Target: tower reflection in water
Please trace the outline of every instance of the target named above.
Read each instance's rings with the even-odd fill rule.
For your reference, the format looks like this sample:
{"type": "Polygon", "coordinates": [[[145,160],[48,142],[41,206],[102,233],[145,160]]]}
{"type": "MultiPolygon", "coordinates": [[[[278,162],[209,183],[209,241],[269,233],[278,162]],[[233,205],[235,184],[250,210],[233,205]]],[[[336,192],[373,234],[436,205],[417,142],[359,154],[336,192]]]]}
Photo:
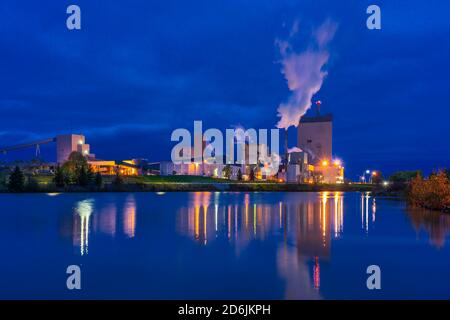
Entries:
{"type": "Polygon", "coordinates": [[[89,199],[78,202],[75,208],[75,212],[73,216],[76,217],[73,222],[73,239],[74,243],[79,243],[80,251],[80,255],[88,254],[89,240],[90,218],[92,214],[93,210],[94,200],[89,199]]]}
{"type": "Polygon", "coordinates": [[[369,224],[370,224],[374,225],[376,220],[376,213],[377,209],[376,198],[372,197],[370,193],[371,192],[363,192],[365,193],[361,193],[360,200],[361,220],[362,228],[367,235],[369,232],[369,224]]]}
{"type": "Polygon", "coordinates": [[[320,262],[330,258],[330,247],[332,238],[339,239],[344,229],[344,207],[343,194],[339,192],[325,192],[313,194],[306,198],[300,198],[295,193],[285,194],[279,203],[263,203],[261,199],[257,202],[254,195],[247,194],[241,195],[237,194],[234,203],[228,198],[225,205],[221,204],[220,198],[224,196],[219,193],[199,192],[190,194],[189,206],[180,208],[177,214],[177,231],[202,245],[208,245],[220,238],[225,238],[234,247],[237,256],[254,240],[263,240],[270,236],[279,238],[277,258],[277,266],[279,274],[286,279],[286,298],[319,297],[320,279],[320,262]]]}
{"type": "Polygon", "coordinates": [[[106,203],[99,204],[100,209],[96,209],[96,203],[94,199],[87,199],[76,202],[74,206],[73,214],[66,216],[63,222],[63,229],[67,229],[71,224],[71,236],[74,247],[79,248],[79,252],[81,256],[89,254],[89,239],[94,235],[103,235],[115,237],[118,229],[118,223],[121,225],[122,234],[129,239],[135,237],[137,207],[134,195],[130,194],[126,198],[123,204],[113,201],[106,203]],[[118,216],[122,219],[118,221],[118,216]]]}

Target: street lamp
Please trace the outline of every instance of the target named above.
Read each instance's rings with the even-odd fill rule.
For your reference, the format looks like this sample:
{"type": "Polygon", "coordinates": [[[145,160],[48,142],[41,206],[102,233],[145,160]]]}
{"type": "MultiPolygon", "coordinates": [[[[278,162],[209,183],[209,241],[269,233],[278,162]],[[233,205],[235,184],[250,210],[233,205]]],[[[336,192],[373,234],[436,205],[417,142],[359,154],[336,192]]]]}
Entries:
{"type": "Polygon", "coordinates": [[[373,177],[376,177],[378,173],[376,171],[372,171],[370,178],[370,183],[373,183],[373,177]]]}
{"type": "Polygon", "coordinates": [[[372,174],[371,173],[371,171],[369,170],[367,170],[363,173],[362,178],[364,184],[366,181],[366,175],[372,174]]]}

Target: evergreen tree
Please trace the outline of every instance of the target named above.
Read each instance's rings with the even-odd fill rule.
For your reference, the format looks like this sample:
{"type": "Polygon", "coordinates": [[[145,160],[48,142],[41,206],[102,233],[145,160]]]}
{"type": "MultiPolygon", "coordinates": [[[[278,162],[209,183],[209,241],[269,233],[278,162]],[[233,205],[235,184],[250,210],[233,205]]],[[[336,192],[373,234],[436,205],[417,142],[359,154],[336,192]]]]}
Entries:
{"type": "Polygon", "coordinates": [[[82,186],[86,186],[89,184],[89,180],[87,168],[84,166],[83,166],[79,168],[78,171],[77,179],[78,185],[82,186]]]}
{"type": "Polygon", "coordinates": [[[25,177],[23,173],[17,165],[11,175],[10,174],[8,186],[9,191],[14,192],[23,192],[25,187],[25,177]]]}
{"type": "Polygon", "coordinates": [[[30,176],[29,176],[27,180],[26,186],[25,187],[26,191],[31,192],[38,192],[40,189],[39,183],[34,177],[30,176]]]}
{"type": "Polygon", "coordinates": [[[66,181],[64,173],[62,168],[58,165],[55,172],[55,175],[53,179],[54,182],[57,187],[63,187],[66,185],[66,181]]]}
{"type": "Polygon", "coordinates": [[[93,170],[92,167],[93,166],[88,165],[87,173],[88,183],[89,185],[90,183],[90,185],[95,183],[96,175],[93,170]]]}
{"type": "Polygon", "coordinates": [[[79,152],[74,151],[70,155],[68,161],[65,162],[62,168],[64,173],[65,179],[66,184],[73,184],[86,185],[88,184],[87,179],[88,181],[87,172],[88,164],[86,158],[79,152]]]}
{"type": "Polygon", "coordinates": [[[6,187],[8,183],[7,184],[7,180],[6,177],[0,174],[0,185],[4,186],[6,187]]]}
{"type": "Polygon", "coordinates": [[[95,176],[95,185],[100,189],[102,188],[103,184],[103,179],[101,174],[99,173],[101,172],[97,172],[95,176]]]}
{"type": "Polygon", "coordinates": [[[123,177],[121,175],[119,170],[117,170],[116,173],[115,177],[113,181],[113,185],[117,187],[119,187],[123,185],[124,183],[123,177]]]}
{"type": "Polygon", "coordinates": [[[396,172],[389,177],[389,180],[394,183],[405,183],[409,182],[419,175],[423,176],[422,172],[420,171],[398,171],[400,172],[396,172]]]}
{"type": "Polygon", "coordinates": [[[249,180],[251,181],[255,181],[255,173],[253,168],[251,168],[249,176],[249,180]]]}
{"type": "Polygon", "coordinates": [[[239,168],[237,175],[237,177],[238,181],[242,181],[243,179],[241,169],[239,168]]]}
{"type": "Polygon", "coordinates": [[[223,170],[223,174],[225,178],[229,180],[230,178],[231,180],[232,169],[230,165],[228,163],[223,170]]]}

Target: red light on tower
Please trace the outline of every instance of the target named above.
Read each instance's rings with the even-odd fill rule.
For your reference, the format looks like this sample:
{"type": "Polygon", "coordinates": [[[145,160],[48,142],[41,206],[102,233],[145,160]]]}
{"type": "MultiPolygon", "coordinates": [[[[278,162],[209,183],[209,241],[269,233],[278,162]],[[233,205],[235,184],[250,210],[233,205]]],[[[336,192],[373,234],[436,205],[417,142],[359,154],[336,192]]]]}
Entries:
{"type": "Polygon", "coordinates": [[[317,115],[320,115],[320,111],[322,103],[322,101],[320,100],[318,100],[316,101],[317,115]]]}

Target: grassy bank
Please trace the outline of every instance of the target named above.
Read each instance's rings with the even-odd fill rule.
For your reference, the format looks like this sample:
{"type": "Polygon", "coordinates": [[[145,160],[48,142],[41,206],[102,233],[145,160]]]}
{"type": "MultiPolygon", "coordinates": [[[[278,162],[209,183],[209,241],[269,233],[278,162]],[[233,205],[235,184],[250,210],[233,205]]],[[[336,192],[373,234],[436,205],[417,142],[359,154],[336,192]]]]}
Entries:
{"type": "MultiPolygon", "coordinates": [[[[114,177],[104,177],[102,187],[92,186],[87,186],[83,187],[74,185],[70,185],[58,188],[53,182],[53,176],[33,176],[34,185],[24,190],[27,192],[42,192],[46,193],[53,192],[175,192],[198,191],[220,191],[243,192],[308,192],[329,191],[333,192],[368,191],[372,191],[376,188],[372,185],[362,184],[320,184],[316,185],[306,184],[291,184],[264,182],[240,182],[207,177],[187,176],[147,176],[123,177],[123,184],[119,185],[114,184],[114,177]]],[[[7,186],[1,186],[0,192],[8,192],[7,186]]]]}

